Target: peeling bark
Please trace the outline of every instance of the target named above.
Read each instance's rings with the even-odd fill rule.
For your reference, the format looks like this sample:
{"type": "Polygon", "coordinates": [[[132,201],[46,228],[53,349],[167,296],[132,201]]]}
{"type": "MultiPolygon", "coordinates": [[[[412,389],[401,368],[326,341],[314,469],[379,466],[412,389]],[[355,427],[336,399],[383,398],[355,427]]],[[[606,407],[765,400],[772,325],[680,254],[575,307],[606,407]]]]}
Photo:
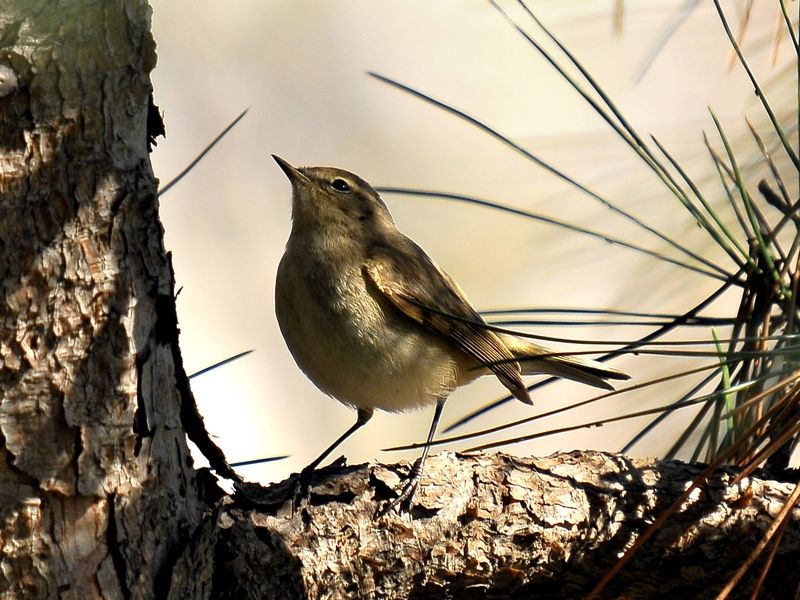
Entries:
{"type": "MultiPolygon", "coordinates": [[[[240,486],[236,495],[220,503],[179,561],[174,573],[170,598],[314,598],[550,598],[569,599],[583,597],[654,517],[681,494],[702,468],[678,462],[652,462],[597,452],[576,452],[537,459],[512,457],[502,454],[463,456],[447,453],[430,458],[411,514],[391,514],[376,520],[374,514],[381,501],[389,498],[409,466],[365,465],[322,470],[317,476],[309,503],[292,514],[290,482],[265,489],[250,485],[240,486]]],[[[711,598],[749,553],[793,489],[793,484],[753,478],[733,486],[731,470],[720,470],[644,548],[604,594],[604,598],[711,598]]],[[[797,566],[800,555],[800,509],[796,509],[760,598],[792,598],[800,582],[797,566]]],[[[747,583],[739,593],[748,598],[747,583]]]]}

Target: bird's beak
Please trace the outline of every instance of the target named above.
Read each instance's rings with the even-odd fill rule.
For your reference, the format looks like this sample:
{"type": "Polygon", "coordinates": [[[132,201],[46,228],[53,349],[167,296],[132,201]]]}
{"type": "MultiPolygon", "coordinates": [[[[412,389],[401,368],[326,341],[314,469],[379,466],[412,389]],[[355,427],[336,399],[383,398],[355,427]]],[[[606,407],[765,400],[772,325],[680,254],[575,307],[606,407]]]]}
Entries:
{"type": "Polygon", "coordinates": [[[284,172],[288,178],[293,183],[298,182],[308,182],[309,180],[307,176],[284,159],[272,153],[272,157],[284,172]]]}

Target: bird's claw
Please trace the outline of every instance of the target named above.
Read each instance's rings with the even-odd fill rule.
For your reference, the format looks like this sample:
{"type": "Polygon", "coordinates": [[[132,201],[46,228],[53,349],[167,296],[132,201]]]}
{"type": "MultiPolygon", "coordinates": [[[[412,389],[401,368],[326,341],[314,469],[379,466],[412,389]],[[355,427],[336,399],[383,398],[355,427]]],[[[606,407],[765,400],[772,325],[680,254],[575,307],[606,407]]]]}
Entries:
{"type": "Polygon", "coordinates": [[[375,513],[375,519],[383,517],[393,510],[397,509],[399,513],[406,512],[410,512],[411,507],[414,496],[419,486],[422,472],[422,462],[419,458],[414,464],[406,479],[404,484],[397,497],[384,503],[375,513]]]}

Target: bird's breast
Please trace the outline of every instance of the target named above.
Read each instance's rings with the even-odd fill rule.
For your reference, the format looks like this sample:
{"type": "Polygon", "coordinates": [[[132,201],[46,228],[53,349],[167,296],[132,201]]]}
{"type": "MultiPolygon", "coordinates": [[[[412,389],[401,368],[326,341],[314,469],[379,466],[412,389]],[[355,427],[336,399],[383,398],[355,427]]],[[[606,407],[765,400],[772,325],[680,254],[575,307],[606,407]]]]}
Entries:
{"type": "Polygon", "coordinates": [[[432,403],[452,390],[459,378],[459,368],[447,343],[395,309],[366,283],[359,261],[350,263],[309,249],[288,247],[279,267],[276,285],[276,313],[283,336],[298,365],[321,390],[345,404],[357,407],[401,411],[432,403]]]}

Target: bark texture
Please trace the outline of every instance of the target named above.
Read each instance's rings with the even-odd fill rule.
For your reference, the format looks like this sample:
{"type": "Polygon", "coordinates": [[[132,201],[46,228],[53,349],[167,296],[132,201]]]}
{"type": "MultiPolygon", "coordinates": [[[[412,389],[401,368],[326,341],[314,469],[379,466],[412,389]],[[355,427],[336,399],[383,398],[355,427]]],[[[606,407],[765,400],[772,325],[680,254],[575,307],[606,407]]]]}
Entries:
{"type": "Polygon", "coordinates": [[[174,306],[171,273],[157,212],[156,182],[149,163],[147,121],[155,47],[150,32],[150,8],[144,0],[71,1],[15,0],[3,2],[0,18],[0,557],[0,598],[150,598],[167,589],[171,564],[202,515],[180,417],[181,399],[176,391],[174,306]]]}
{"type": "MultiPolygon", "coordinates": [[[[430,458],[411,514],[374,518],[376,507],[393,493],[407,467],[376,465],[327,469],[318,474],[309,503],[292,513],[289,484],[266,489],[240,485],[236,495],[223,500],[179,561],[174,574],[170,598],[371,598],[582,598],[653,518],[679,496],[702,469],[679,462],[651,462],[596,452],[577,452],[536,459],[494,455],[460,456],[447,453],[430,458]]],[[[603,594],[605,598],[710,598],[742,563],[793,489],[793,484],[753,478],[731,486],[732,472],[721,469],[654,538],[603,594]]],[[[800,551],[800,509],[796,509],[760,598],[791,598],[798,588],[800,551]]],[[[748,597],[752,579],[745,583],[734,597],[748,597]]]]}

